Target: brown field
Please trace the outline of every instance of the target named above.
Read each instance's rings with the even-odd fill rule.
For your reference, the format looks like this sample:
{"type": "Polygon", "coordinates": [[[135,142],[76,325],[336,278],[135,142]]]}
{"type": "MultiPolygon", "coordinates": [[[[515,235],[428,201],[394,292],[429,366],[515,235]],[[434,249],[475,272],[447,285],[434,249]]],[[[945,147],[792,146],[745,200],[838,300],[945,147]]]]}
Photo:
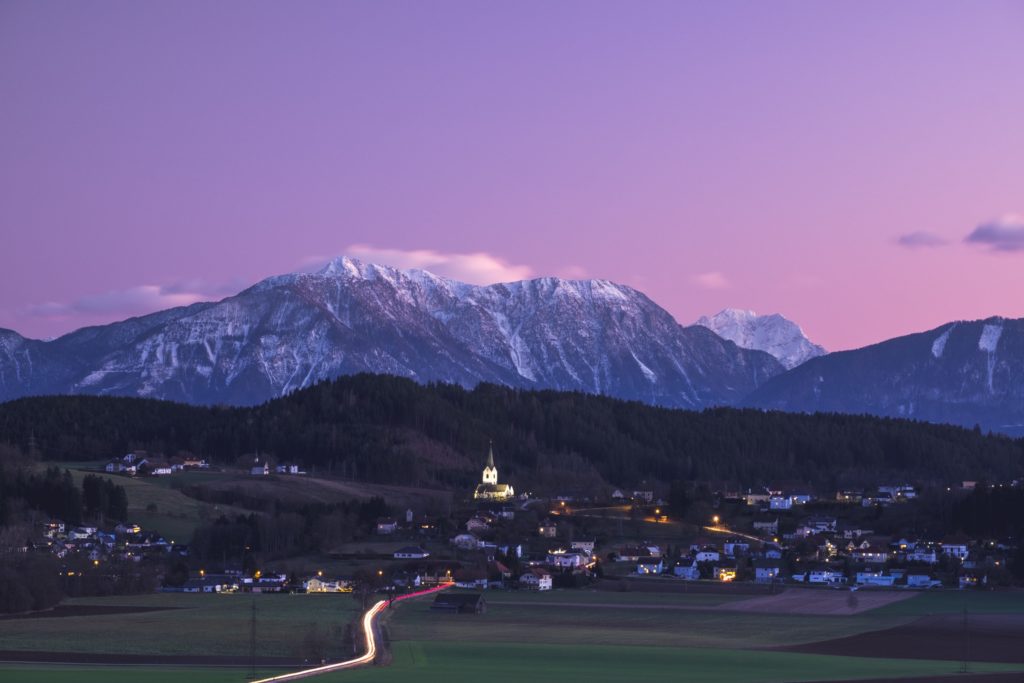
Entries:
{"type": "Polygon", "coordinates": [[[946,614],[922,617],[909,624],[840,638],[780,648],[785,651],[822,654],[872,657],[978,661],[1012,663],[1024,663],[1024,614],[992,614],[970,615],[966,623],[962,615],[946,614]]]}
{"type": "Polygon", "coordinates": [[[783,593],[732,602],[720,608],[725,610],[774,614],[797,614],[842,616],[860,613],[914,597],[917,593],[909,591],[904,592],[886,591],[856,591],[827,589],[787,588],[783,593]]]}

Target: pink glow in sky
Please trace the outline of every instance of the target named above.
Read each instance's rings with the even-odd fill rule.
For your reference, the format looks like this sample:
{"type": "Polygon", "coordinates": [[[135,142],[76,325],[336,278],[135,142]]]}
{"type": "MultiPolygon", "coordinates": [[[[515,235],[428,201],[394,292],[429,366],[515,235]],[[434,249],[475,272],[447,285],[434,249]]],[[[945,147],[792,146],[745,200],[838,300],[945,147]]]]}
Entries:
{"type": "Polygon", "coordinates": [[[439,272],[483,280],[547,274],[609,278],[641,289],[685,323],[728,306],[784,313],[830,349],[854,347],[963,318],[1024,315],[1024,219],[1024,150],[1024,2],[454,2],[6,2],[0,11],[0,325],[38,338],[202,298],[219,298],[263,277],[349,251],[400,265],[431,263],[439,272]]]}

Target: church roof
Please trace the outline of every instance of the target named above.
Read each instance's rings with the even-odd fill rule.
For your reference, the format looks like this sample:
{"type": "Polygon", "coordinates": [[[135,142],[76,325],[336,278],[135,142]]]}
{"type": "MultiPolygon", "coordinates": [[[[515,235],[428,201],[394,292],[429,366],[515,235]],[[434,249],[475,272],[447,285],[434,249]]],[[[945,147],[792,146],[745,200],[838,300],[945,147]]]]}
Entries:
{"type": "Polygon", "coordinates": [[[489,450],[487,459],[485,468],[491,468],[491,469],[495,468],[493,452],[493,444],[489,445],[489,450]]]}

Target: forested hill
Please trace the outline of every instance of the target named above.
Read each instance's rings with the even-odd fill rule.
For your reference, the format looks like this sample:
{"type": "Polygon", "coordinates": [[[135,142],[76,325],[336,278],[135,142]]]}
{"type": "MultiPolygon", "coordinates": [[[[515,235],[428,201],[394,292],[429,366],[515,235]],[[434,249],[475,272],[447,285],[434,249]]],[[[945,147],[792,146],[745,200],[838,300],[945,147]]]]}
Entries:
{"type": "Polygon", "coordinates": [[[76,396],[24,398],[0,405],[0,440],[26,450],[33,443],[45,459],[58,460],[96,460],[139,449],[171,456],[184,451],[227,465],[258,453],[279,462],[291,461],[319,471],[364,480],[415,485],[469,485],[478,475],[491,439],[502,477],[522,487],[632,485],[643,480],[734,480],[748,486],[779,479],[798,480],[825,486],[857,486],[895,478],[945,483],[968,479],[1004,480],[1024,475],[1024,441],[948,426],[863,416],[786,414],[751,410],[717,409],[698,412],[665,409],[580,393],[522,391],[484,384],[470,391],[453,385],[419,385],[409,380],[379,375],[357,375],[326,382],[253,408],[210,408],[143,399],[76,396]]]}

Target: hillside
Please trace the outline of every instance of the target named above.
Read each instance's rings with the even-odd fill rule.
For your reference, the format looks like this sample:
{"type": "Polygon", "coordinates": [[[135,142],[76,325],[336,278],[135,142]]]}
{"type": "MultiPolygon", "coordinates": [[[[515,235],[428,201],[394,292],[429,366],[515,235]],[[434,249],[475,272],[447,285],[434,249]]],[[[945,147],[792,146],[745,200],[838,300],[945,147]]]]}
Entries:
{"type": "Polygon", "coordinates": [[[24,448],[33,438],[43,456],[56,460],[96,460],[137,448],[170,454],[185,450],[225,464],[256,453],[300,463],[313,471],[363,481],[402,485],[466,487],[477,478],[490,439],[503,475],[521,487],[628,485],[644,480],[727,479],[750,485],[777,479],[795,479],[828,486],[877,483],[879,477],[945,482],[985,478],[1003,480],[1024,474],[1024,442],[962,428],[864,416],[784,414],[754,410],[717,409],[698,412],[666,409],[579,393],[522,391],[485,384],[471,390],[451,385],[420,385],[410,380],[385,376],[357,375],[326,382],[253,408],[201,407],[143,399],[96,397],[36,397],[0,404],[0,439],[24,448]]]}

